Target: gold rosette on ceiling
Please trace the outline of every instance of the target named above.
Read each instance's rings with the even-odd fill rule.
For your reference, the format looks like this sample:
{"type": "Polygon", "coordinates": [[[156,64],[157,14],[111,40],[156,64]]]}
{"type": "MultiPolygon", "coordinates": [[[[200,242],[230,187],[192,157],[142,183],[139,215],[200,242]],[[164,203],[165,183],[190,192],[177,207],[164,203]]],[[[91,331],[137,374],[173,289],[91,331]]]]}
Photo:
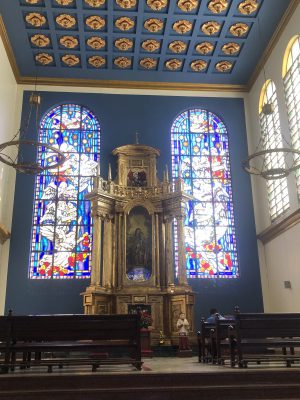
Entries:
{"type": "Polygon", "coordinates": [[[114,64],[120,68],[124,69],[130,67],[131,65],[131,59],[127,57],[118,57],[114,59],[114,64]]]}
{"type": "Polygon", "coordinates": [[[144,58],[139,61],[140,66],[141,66],[146,69],[152,69],[156,67],[157,65],[157,59],[151,58],[144,58]]]}
{"type": "Polygon", "coordinates": [[[232,42],[231,42],[224,44],[222,47],[222,52],[227,55],[233,55],[239,52],[240,50],[240,45],[238,43],[232,42]]]}
{"type": "Polygon", "coordinates": [[[36,55],[35,56],[35,60],[39,63],[45,66],[53,62],[53,56],[48,53],[40,53],[36,55]]]}
{"type": "Polygon", "coordinates": [[[187,44],[185,42],[178,40],[175,41],[171,42],[168,46],[168,47],[172,52],[177,53],[181,53],[187,50],[187,44]]]}
{"type": "Polygon", "coordinates": [[[73,16],[69,14],[60,14],[55,19],[57,24],[66,29],[70,29],[75,26],[76,22],[76,18],[73,16]]]}
{"type": "Polygon", "coordinates": [[[27,23],[35,27],[41,27],[46,24],[47,21],[45,16],[39,13],[28,13],[30,14],[26,14],[25,19],[27,23]]]}
{"type": "Polygon", "coordinates": [[[26,0],[26,4],[27,3],[32,5],[40,3],[40,0],[26,0]]]}
{"type": "Polygon", "coordinates": [[[192,27],[192,23],[190,21],[186,20],[179,20],[175,22],[172,27],[174,31],[175,31],[180,34],[184,34],[190,31],[191,31],[192,27]]]}
{"type": "Polygon", "coordinates": [[[88,63],[94,67],[95,68],[99,68],[105,65],[106,61],[104,57],[98,56],[92,56],[88,58],[88,63]]]}
{"type": "Polygon", "coordinates": [[[219,62],[215,65],[216,70],[219,72],[227,72],[231,70],[232,69],[232,65],[234,65],[230,62],[225,60],[223,60],[219,62]]]}
{"type": "Polygon", "coordinates": [[[211,36],[217,34],[220,30],[221,26],[219,22],[215,21],[208,21],[203,24],[202,24],[201,28],[202,32],[209,36],[211,36]]]}
{"type": "Polygon", "coordinates": [[[189,12],[197,8],[199,1],[197,0],[178,0],[177,3],[178,8],[185,12],[189,12]]]}
{"type": "Polygon", "coordinates": [[[72,49],[78,46],[79,43],[77,38],[73,36],[65,35],[67,36],[64,36],[60,37],[59,42],[62,46],[67,48],[72,49]]]}
{"type": "Polygon", "coordinates": [[[32,36],[31,36],[30,40],[32,44],[38,47],[45,47],[50,45],[50,38],[47,36],[43,34],[36,34],[32,36]]]}
{"type": "Polygon", "coordinates": [[[204,55],[212,53],[212,52],[214,49],[214,45],[212,43],[205,41],[206,42],[202,42],[196,45],[195,50],[199,53],[204,55]]]}
{"type": "Polygon", "coordinates": [[[132,49],[133,45],[133,40],[132,40],[128,38],[120,38],[116,40],[115,40],[114,44],[116,48],[117,48],[122,51],[127,51],[131,49],[132,49]]]}
{"type": "Polygon", "coordinates": [[[182,60],[174,58],[173,59],[167,60],[165,63],[166,68],[173,71],[180,69],[182,66],[182,60]]]}
{"type": "Polygon", "coordinates": [[[147,19],[144,23],[144,28],[149,31],[152,32],[158,32],[162,30],[164,25],[163,21],[160,19],[154,18],[150,18],[152,19],[147,19]]]}
{"type": "Polygon", "coordinates": [[[85,3],[89,6],[95,8],[100,7],[105,4],[105,1],[107,0],[84,0],[85,3]]]}
{"type": "Polygon", "coordinates": [[[143,49],[149,52],[153,52],[159,49],[160,47],[160,42],[154,39],[150,39],[142,42],[142,45],[141,45],[143,49]]]}
{"type": "Polygon", "coordinates": [[[159,11],[164,8],[166,8],[168,4],[168,0],[147,0],[147,3],[148,7],[155,11],[159,11]]]}
{"type": "Polygon", "coordinates": [[[74,0],[55,0],[57,4],[64,6],[67,6],[73,3],[74,0]]]}
{"type": "Polygon", "coordinates": [[[228,0],[213,0],[209,2],[207,6],[209,10],[213,13],[218,14],[224,12],[228,7],[228,0]]]}
{"type": "Polygon", "coordinates": [[[90,28],[94,30],[98,30],[102,29],[105,25],[106,23],[105,19],[97,15],[94,15],[87,17],[85,21],[86,25],[90,28]]]}
{"type": "Polygon", "coordinates": [[[89,37],[86,42],[88,46],[94,49],[95,50],[99,50],[105,47],[106,43],[106,42],[103,38],[96,36],[91,36],[93,37],[89,37]]]}
{"type": "Polygon", "coordinates": [[[134,20],[128,17],[119,17],[115,22],[115,26],[119,29],[123,31],[126,31],[132,29],[135,25],[135,24],[134,20]]]}
{"type": "Polygon", "coordinates": [[[193,71],[198,72],[205,70],[207,66],[207,62],[203,60],[199,59],[197,60],[195,60],[190,63],[190,66],[193,71]]]}
{"type": "Polygon", "coordinates": [[[116,4],[120,7],[124,9],[130,9],[136,6],[137,2],[136,0],[116,0],[116,4]]]}
{"type": "Polygon", "coordinates": [[[246,0],[240,3],[239,2],[238,8],[239,12],[244,15],[249,15],[253,13],[258,9],[259,5],[256,0],[246,0]]]}
{"type": "Polygon", "coordinates": [[[61,59],[63,63],[70,67],[72,67],[78,65],[80,62],[80,58],[77,56],[73,54],[67,54],[63,56],[62,57],[61,59]]]}
{"type": "Polygon", "coordinates": [[[235,36],[239,37],[243,36],[248,32],[249,28],[249,27],[247,24],[243,23],[238,23],[231,25],[229,29],[230,33],[235,36]]]}

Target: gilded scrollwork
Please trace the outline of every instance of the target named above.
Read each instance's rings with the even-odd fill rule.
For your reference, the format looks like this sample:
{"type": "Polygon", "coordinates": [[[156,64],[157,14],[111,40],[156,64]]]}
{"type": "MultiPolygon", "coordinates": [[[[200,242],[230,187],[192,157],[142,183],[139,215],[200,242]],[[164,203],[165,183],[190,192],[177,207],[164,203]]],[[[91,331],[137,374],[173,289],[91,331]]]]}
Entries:
{"type": "Polygon", "coordinates": [[[116,48],[117,48],[122,51],[127,51],[131,49],[132,49],[133,45],[133,40],[128,38],[120,38],[116,40],[115,40],[114,44],[116,48]]]}
{"type": "Polygon", "coordinates": [[[52,55],[48,53],[40,53],[35,55],[35,60],[42,65],[47,65],[53,62],[53,60],[54,60],[52,55]]]}
{"type": "Polygon", "coordinates": [[[127,57],[118,57],[114,59],[114,64],[120,68],[125,69],[125,68],[129,68],[131,65],[131,59],[127,57]]]}
{"type": "Polygon", "coordinates": [[[178,0],[177,3],[178,8],[185,12],[189,12],[197,8],[199,1],[197,0],[178,0]]]}
{"type": "Polygon", "coordinates": [[[257,2],[257,0],[246,0],[239,3],[238,8],[239,12],[244,15],[249,15],[253,13],[257,10],[259,5],[257,2]]]}
{"type": "Polygon", "coordinates": [[[76,23],[76,19],[73,15],[67,14],[60,14],[55,19],[57,24],[65,29],[70,29],[74,27],[76,23]]]}
{"type": "Polygon", "coordinates": [[[212,43],[205,41],[206,42],[202,42],[196,45],[195,50],[199,53],[204,55],[212,53],[212,52],[214,49],[214,45],[212,43]]]}
{"type": "Polygon", "coordinates": [[[175,71],[181,68],[182,66],[182,60],[174,58],[166,61],[165,64],[166,68],[170,70],[175,71]]]}
{"type": "Polygon", "coordinates": [[[95,8],[100,7],[104,5],[106,0],[84,0],[85,3],[89,6],[95,8]]]}
{"type": "Polygon", "coordinates": [[[239,37],[245,36],[249,29],[249,27],[247,24],[243,23],[237,23],[232,25],[231,25],[229,29],[230,33],[234,36],[239,37]]]}
{"type": "Polygon", "coordinates": [[[167,7],[168,3],[168,0],[147,0],[147,4],[151,9],[155,11],[159,11],[167,7]]]}
{"type": "Polygon", "coordinates": [[[232,68],[233,64],[230,62],[226,60],[223,60],[219,62],[215,65],[216,70],[219,72],[229,72],[232,68]]]}
{"type": "Polygon", "coordinates": [[[122,8],[125,9],[130,9],[136,6],[137,2],[136,0],[116,0],[116,4],[122,8]]]}
{"type": "Polygon", "coordinates": [[[106,62],[105,58],[100,56],[92,56],[88,58],[88,63],[93,66],[93,67],[98,68],[102,67],[106,62]]]}
{"type": "Polygon", "coordinates": [[[86,24],[90,29],[95,30],[99,30],[104,28],[106,24],[106,23],[105,19],[97,15],[92,15],[88,17],[87,17],[85,21],[86,24]]]}
{"type": "Polygon", "coordinates": [[[37,28],[41,27],[45,25],[47,21],[46,17],[42,14],[34,12],[32,13],[30,13],[26,14],[25,19],[27,23],[37,28]]]}
{"type": "Polygon", "coordinates": [[[207,62],[203,60],[199,59],[191,62],[190,66],[193,71],[198,72],[205,70],[207,66],[207,62]]]}
{"type": "Polygon", "coordinates": [[[147,19],[144,23],[144,28],[149,31],[152,32],[158,32],[162,30],[164,26],[164,24],[163,20],[156,18],[149,18],[151,19],[147,19]]]}
{"type": "Polygon", "coordinates": [[[115,21],[115,26],[119,29],[123,31],[127,31],[133,28],[134,28],[135,24],[134,20],[128,17],[123,16],[119,18],[115,21]]]}
{"type": "Polygon", "coordinates": [[[32,5],[34,5],[40,3],[41,0],[26,0],[26,3],[32,5]]]}
{"type": "Polygon", "coordinates": [[[59,42],[61,45],[62,46],[66,48],[72,49],[78,46],[79,43],[77,38],[73,36],[65,35],[67,36],[64,36],[60,37],[59,42]]]}
{"type": "Polygon", "coordinates": [[[240,50],[240,45],[238,43],[232,42],[231,42],[224,44],[222,47],[222,52],[227,55],[232,55],[237,54],[240,50]]]}
{"type": "Polygon", "coordinates": [[[30,40],[32,44],[38,47],[46,47],[50,45],[50,38],[47,36],[43,34],[36,34],[32,36],[31,36],[30,40]]]}
{"type": "Polygon", "coordinates": [[[87,39],[87,45],[95,50],[99,50],[105,47],[106,43],[106,42],[103,38],[96,36],[92,36],[87,39]]]}
{"type": "Polygon", "coordinates": [[[148,57],[149,58],[144,58],[139,61],[141,62],[139,62],[142,67],[146,69],[152,69],[156,67],[157,65],[157,59],[148,57]]]}
{"type": "Polygon", "coordinates": [[[67,54],[63,56],[62,57],[61,59],[63,63],[70,67],[72,67],[78,65],[80,62],[80,58],[77,56],[73,54],[67,54]]]}
{"type": "Polygon", "coordinates": [[[169,49],[173,52],[179,54],[177,53],[182,53],[186,51],[187,47],[187,44],[185,42],[178,40],[174,41],[172,41],[168,46],[169,49]]]}
{"type": "Polygon", "coordinates": [[[175,22],[172,26],[173,30],[178,33],[180,34],[184,34],[189,32],[190,31],[191,31],[193,25],[190,21],[183,19],[184,20],[179,20],[175,22]]]}
{"type": "Polygon", "coordinates": [[[160,49],[160,42],[154,39],[150,39],[142,42],[142,45],[141,45],[144,50],[151,52],[153,52],[159,49],[160,49]]]}
{"type": "Polygon", "coordinates": [[[228,6],[229,5],[228,0],[213,0],[209,2],[207,6],[209,10],[213,13],[218,14],[223,12],[227,10],[228,6]]]}
{"type": "Polygon", "coordinates": [[[61,5],[62,6],[67,6],[73,3],[74,0],[55,0],[57,4],[61,5]]]}
{"type": "Polygon", "coordinates": [[[220,30],[221,26],[219,22],[215,21],[208,21],[203,24],[202,23],[201,29],[203,33],[209,36],[211,36],[217,34],[220,30]]]}

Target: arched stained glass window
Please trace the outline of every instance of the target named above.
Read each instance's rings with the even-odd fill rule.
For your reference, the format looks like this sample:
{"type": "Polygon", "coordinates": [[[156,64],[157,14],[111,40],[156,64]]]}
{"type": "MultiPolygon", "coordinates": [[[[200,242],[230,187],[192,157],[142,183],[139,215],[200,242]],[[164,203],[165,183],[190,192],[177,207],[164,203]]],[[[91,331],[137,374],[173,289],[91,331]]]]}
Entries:
{"type": "MultiPolygon", "coordinates": [[[[295,36],[290,41],[287,47],[283,64],[283,78],[285,94],[291,138],[293,148],[300,151],[300,36],[295,36]]],[[[299,168],[296,172],[298,195],[300,198],[300,171],[299,168]]],[[[296,158],[294,162],[297,162],[296,158]]]]}
{"type": "MultiPolygon", "coordinates": [[[[66,157],[66,161],[58,168],[46,170],[36,177],[30,264],[30,279],[59,279],[90,278],[92,224],[90,202],[85,199],[85,194],[92,190],[93,178],[96,174],[99,161],[100,127],[96,118],[87,108],[74,104],[63,104],[49,111],[41,120],[39,134],[39,141],[49,144],[60,149],[66,157]]],[[[45,148],[37,155],[41,165],[49,165],[54,164],[52,152],[45,148]]]]}
{"type": "MultiPolygon", "coordinates": [[[[186,266],[188,278],[235,278],[239,276],[232,196],[228,141],[228,135],[224,124],[214,113],[201,109],[191,109],[180,114],[175,120],[171,129],[172,155],[172,172],[173,178],[177,178],[180,170],[185,184],[185,191],[193,196],[194,200],[187,203],[185,227],[186,266]]],[[[175,254],[178,253],[176,233],[175,231],[175,254]]]]}
{"type": "MultiPolygon", "coordinates": [[[[262,144],[264,149],[280,148],[284,147],[282,139],[280,123],[276,89],[274,82],[269,79],[264,85],[261,92],[259,108],[259,112],[260,126],[264,140],[262,144]],[[263,107],[267,104],[272,104],[273,112],[271,113],[263,113],[263,107]]],[[[272,221],[284,213],[290,207],[287,181],[287,177],[282,179],[270,180],[266,180],[270,217],[272,221]]],[[[285,168],[285,159],[283,153],[272,153],[266,154],[264,161],[266,169],[285,168]]]]}

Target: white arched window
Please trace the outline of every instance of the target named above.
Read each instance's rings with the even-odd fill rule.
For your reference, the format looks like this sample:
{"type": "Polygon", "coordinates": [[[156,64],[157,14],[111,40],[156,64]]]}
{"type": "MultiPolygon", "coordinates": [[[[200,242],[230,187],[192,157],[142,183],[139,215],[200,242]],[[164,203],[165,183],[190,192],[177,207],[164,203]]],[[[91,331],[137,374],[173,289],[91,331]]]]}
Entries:
{"type": "MultiPolygon", "coordinates": [[[[293,149],[300,150],[300,36],[295,36],[290,40],[285,53],[283,64],[283,78],[285,94],[291,138],[293,149]]],[[[300,169],[296,170],[297,185],[298,197],[300,197],[300,169]]],[[[299,155],[295,155],[295,163],[299,163],[298,159],[299,155]]]]}
{"type": "MultiPolygon", "coordinates": [[[[93,178],[96,174],[99,162],[100,128],[97,118],[85,107],[74,104],[63,104],[47,112],[40,122],[39,135],[39,141],[58,148],[66,156],[66,160],[60,167],[46,170],[35,178],[35,192],[29,275],[31,279],[81,279],[90,277],[92,225],[90,202],[85,199],[85,194],[92,189],[93,178]]],[[[38,155],[39,164],[48,166],[55,163],[52,152],[44,147],[38,155]]]]}
{"type": "MultiPolygon", "coordinates": [[[[186,267],[188,278],[235,278],[239,276],[232,194],[228,134],[225,126],[221,119],[213,113],[202,109],[192,109],[184,112],[175,119],[171,129],[172,163],[172,179],[177,178],[180,170],[184,181],[185,191],[196,199],[187,203],[186,217],[184,223],[185,229],[186,267]]],[[[178,254],[177,237],[175,228],[175,255],[178,254]]]]}
{"type": "MultiPolygon", "coordinates": [[[[276,89],[274,82],[270,80],[267,80],[264,85],[261,92],[259,108],[259,115],[261,132],[263,140],[263,148],[267,150],[275,148],[280,148],[285,147],[282,142],[282,139],[280,123],[276,89]],[[264,112],[264,107],[267,103],[272,105],[272,113],[264,112]]],[[[281,215],[290,207],[287,182],[287,178],[267,180],[266,179],[269,207],[270,217],[272,221],[281,215]]],[[[283,153],[274,152],[266,154],[264,161],[266,169],[285,168],[285,161],[283,153]]]]}

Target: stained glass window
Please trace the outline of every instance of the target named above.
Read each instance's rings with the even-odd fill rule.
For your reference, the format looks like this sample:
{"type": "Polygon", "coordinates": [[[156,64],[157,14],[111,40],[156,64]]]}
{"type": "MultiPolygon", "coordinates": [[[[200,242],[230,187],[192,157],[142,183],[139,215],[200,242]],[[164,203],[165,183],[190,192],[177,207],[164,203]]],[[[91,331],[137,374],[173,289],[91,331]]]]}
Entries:
{"type": "MultiPolygon", "coordinates": [[[[188,278],[237,278],[239,275],[232,195],[228,140],[228,135],[224,124],[214,113],[201,109],[194,109],[183,112],[176,118],[171,128],[172,174],[173,178],[177,178],[180,170],[184,183],[185,191],[193,196],[194,200],[188,202],[186,206],[185,231],[186,267],[188,278]]],[[[175,253],[178,257],[177,233],[175,229],[175,253]]]]}
{"type": "MultiPolygon", "coordinates": [[[[283,77],[286,101],[291,139],[293,148],[300,151],[300,36],[295,36],[290,42],[287,49],[283,67],[283,77]]],[[[300,170],[298,169],[296,173],[298,196],[300,199],[300,170]]],[[[300,162],[295,159],[295,163],[300,162]]],[[[295,157],[299,157],[296,154],[295,157]]]]}
{"type": "MultiPolygon", "coordinates": [[[[57,107],[48,112],[41,120],[39,134],[39,141],[56,147],[63,152],[67,160],[59,167],[47,170],[35,178],[35,193],[30,262],[30,279],[75,279],[90,278],[92,227],[91,209],[90,202],[85,199],[85,194],[92,190],[93,177],[96,173],[99,160],[100,132],[100,126],[95,116],[87,108],[74,104],[65,104],[57,107]]],[[[44,148],[38,154],[38,159],[41,165],[50,165],[55,163],[55,155],[51,150],[44,148]]]]}
{"type": "MultiPolygon", "coordinates": [[[[274,82],[270,80],[268,80],[262,89],[259,114],[261,131],[264,139],[263,145],[264,149],[280,148],[284,147],[282,139],[280,123],[276,89],[274,82]],[[273,112],[271,113],[263,113],[263,106],[266,104],[272,104],[273,112]]],[[[287,178],[281,178],[283,179],[270,180],[266,180],[270,216],[272,221],[283,214],[290,207],[288,189],[287,178]]],[[[266,170],[267,169],[285,168],[285,161],[283,153],[274,152],[272,153],[266,154],[264,161],[266,170]]]]}

